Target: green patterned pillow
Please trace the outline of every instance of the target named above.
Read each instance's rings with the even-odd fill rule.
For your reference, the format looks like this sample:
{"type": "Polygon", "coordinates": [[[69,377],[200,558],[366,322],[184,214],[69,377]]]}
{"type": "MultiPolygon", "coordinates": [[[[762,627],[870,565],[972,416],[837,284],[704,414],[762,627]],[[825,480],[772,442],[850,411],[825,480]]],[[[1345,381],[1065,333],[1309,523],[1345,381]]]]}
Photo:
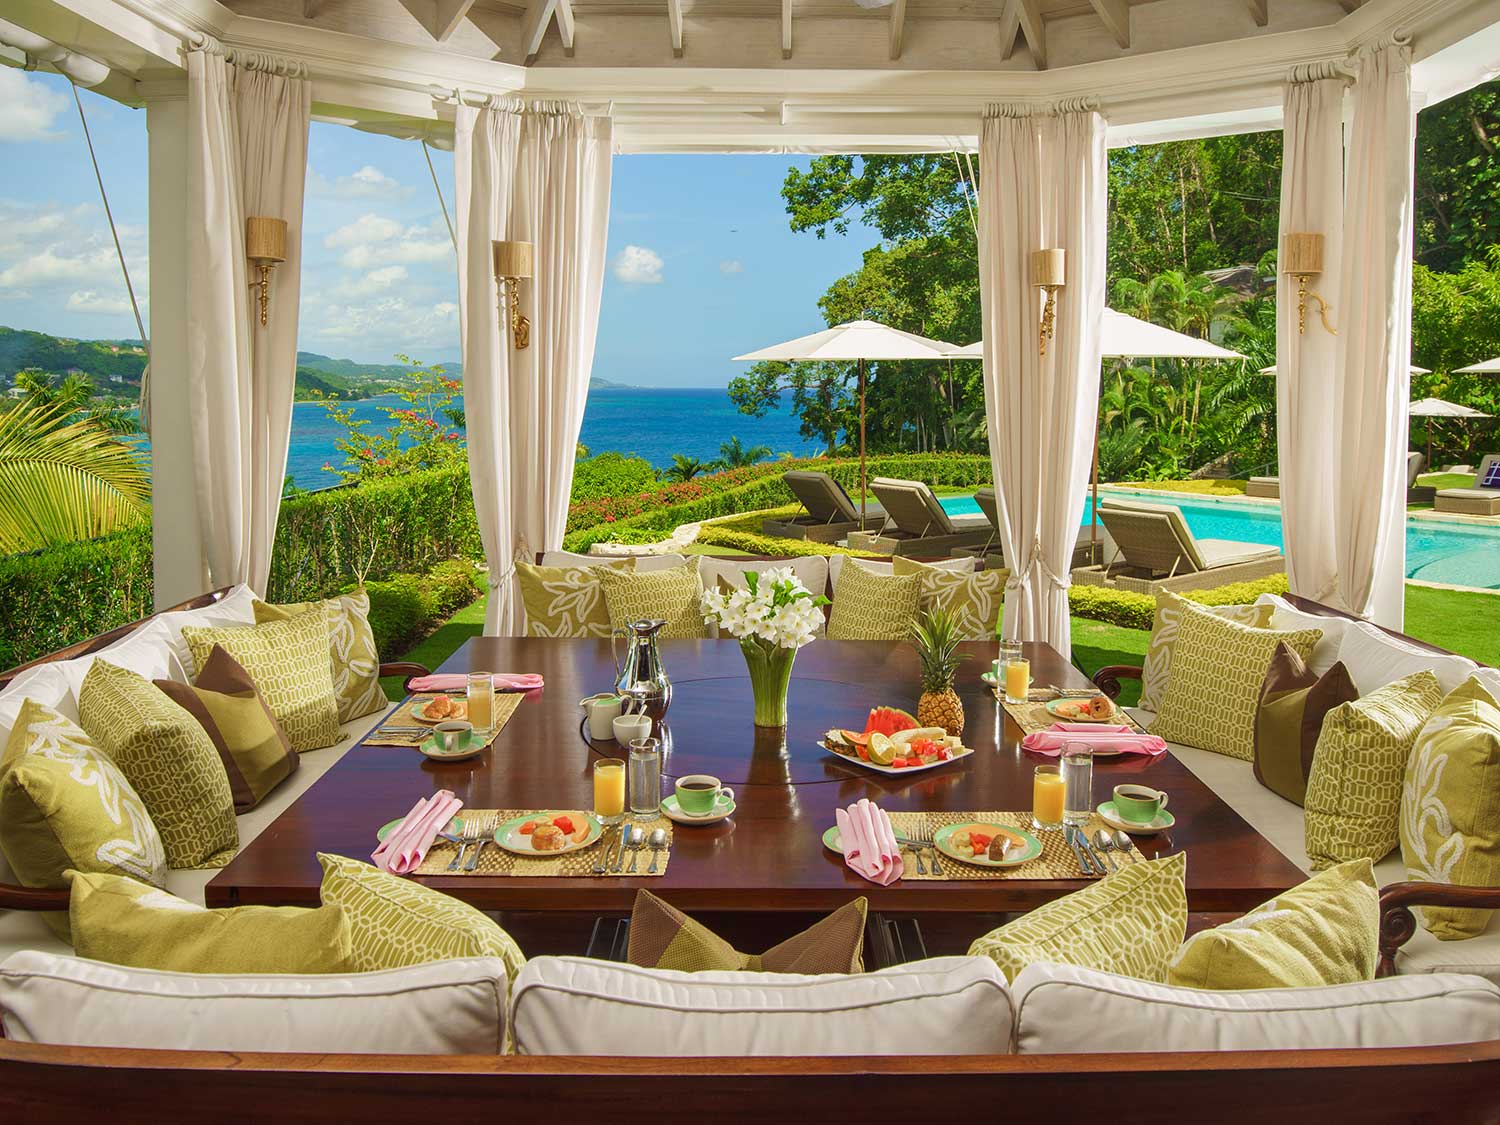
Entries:
{"type": "Polygon", "coordinates": [[[973,572],[955,571],[897,556],[893,561],[893,573],[898,576],[914,574],[920,578],[918,606],[922,615],[935,608],[944,609],[955,618],[962,639],[968,641],[991,641],[996,639],[1004,604],[1005,587],[1010,571],[1002,568],[973,572]]]}
{"type": "Polygon", "coordinates": [[[1407,763],[1420,730],[1443,701],[1438,679],[1429,671],[1420,671],[1327,712],[1314,754],[1305,801],[1305,846],[1314,870],[1361,857],[1378,862],[1399,845],[1402,792],[1407,763]]]}
{"type": "Polygon", "coordinates": [[[99,659],[89,667],[79,692],[80,722],[93,741],[110,757],[140,795],[161,837],[169,866],[176,869],[224,867],[239,849],[232,789],[218,751],[202,725],[156,686],[135,673],[99,659]]]}
{"type": "MultiPolygon", "coordinates": [[[[167,873],[163,843],[142,801],[118,767],[91,742],[82,728],[29,698],[22,703],[0,763],[0,849],[23,887],[61,889],[67,887],[66,870],[121,874],[163,887],[167,873]]],[[[64,940],[69,936],[66,912],[46,912],[44,919],[64,940]]]]}
{"type": "MultiPolygon", "coordinates": [[[[1405,771],[1400,814],[1400,844],[1408,878],[1418,881],[1474,886],[1500,886],[1500,704],[1473,676],[1447,696],[1418,733],[1405,771]]],[[[1427,906],[1419,911],[1425,927],[1442,941],[1475,937],[1487,928],[1492,911],[1427,906]]]]}
{"type": "Polygon", "coordinates": [[[602,568],[599,575],[612,628],[622,628],[631,622],[646,619],[666,620],[666,624],[658,635],[665,638],[703,638],[709,635],[700,604],[702,586],[696,558],[675,567],[649,571],[602,568]]]}
{"type": "Polygon", "coordinates": [[[253,605],[256,623],[288,619],[302,613],[317,611],[323,615],[329,633],[331,668],[340,723],[389,708],[389,702],[379,681],[380,660],[372,628],[369,622],[370,599],[367,591],[360,587],[352,592],[320,601],[274,605],[257,600],[253,605]]]}
{"type": "Polygon", "coordinates": [[[251,677],[297,752],[332,746],[339,738],[339,710],[331,671],[329,631],[323,614],[303,613],[283,620],[236,627],[184,627],[182,634],[191,651],[195,667],[202,667],[215,644],[220,645],[251,677]]]}
{"type": "Polygon", "coordinates": [[[1184,601],[1177,642],[1171,654],[1172,672],[1157,716],[1149,731],[1169,741],[1249,761],[1254,759],[1254,732],[1261,688],[1279,644],[1283,642],[1305,663],[1322,634],[1318,629],[1286,632],[1252,627],[1230,621],[1184,601]]]}
{"type": "Polygon", "coordinates": [[[270,973],[334,973],[347,971],[351,936],[342,908],[333,905],[311,908],[254,905],[211,910],[125,877],[72,872],[71,877],[70,916],[74,950],[78,957],[120,965],[173,972],[247,974],[270,973]]]}
{"type": "Polygon", "coordinates": [[[611,634],[611,622],[600,577],[602,571],[610,570],[635,573],[635,562],[632,557],[617,562],[586,566],[555,567],[516,562],[516,573],[526,614],[526,636],[569,638],[585,637],[608,638],[611,634]]]}
{"type": "Polygon", "coordinates": [[[922,578],[918,575],[885,575],[872,572],[853,557],[845,559],[831,606],[828,629],[828,639],[874,640],[905,641],[919,612],[922,578]]]}
{"type": "Polygon", "coordinates": [[[1227,924],[1195,934],[1181,946],[1168,969],[1168,985],[1213,990],[1236,990],[1329,986],[1373,980],[1378,956],[1379,898],[1371,860],[1361,859],[1330,868],[1227,924]]]}
{"type": "Polygon", "coordinates": [[[470,957],[501,958],[512,981],[526,961],[513,939],[498,925],[476,909],[449,895],[342,856],[318,853],[322,867],[321,900],[324,905],[340,905],[348,919],[351,934],[350,969],[356,972],[395,968],[441,960],[470,957]]]}
{"type": "Polygon", "coordinates": [[[1273,605],[1232,605],[1205,607],[1168,592],[1159,592],[1156,596],[1156,607],[1148,649],[1142,663],[1141,691],[1138,705],[1142,710],[1158,712],[1170,678],[1172,661],[1185,604],[1237,623],[1257,628],[1270,628],[1273,605]]]}
{"type": "Polygon", "coordinates": [[[1165,981],[1170,960],[1184,939],[1187,916],[1185,889],[1186,854],[1181,852],[1165,858],[1132,865],[1086,888],[1046,904],[974,941],[967,953],[992,958],[1010,982],[1030,963],[1050,962],[1093,969],[1155,982],[1165,981]]]}

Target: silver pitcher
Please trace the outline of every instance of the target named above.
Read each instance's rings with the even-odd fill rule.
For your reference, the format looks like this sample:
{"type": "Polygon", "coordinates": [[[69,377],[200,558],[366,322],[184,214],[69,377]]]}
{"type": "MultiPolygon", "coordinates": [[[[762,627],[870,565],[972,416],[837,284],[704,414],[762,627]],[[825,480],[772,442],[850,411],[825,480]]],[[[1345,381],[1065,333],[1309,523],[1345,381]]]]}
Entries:
{"type": "Polygon", "coordinates": [[[659,631],[667,624],[663,619],[644,619],[628,623],[625,627],[615,630],[613,636],[628,638],[628,647],[622,663],[617,661],[615,691],[631,700],[629,710],[648,715],[658,723],[667,711],[672,695],[672,685],[662,664],[657,643],[659,631]]]}

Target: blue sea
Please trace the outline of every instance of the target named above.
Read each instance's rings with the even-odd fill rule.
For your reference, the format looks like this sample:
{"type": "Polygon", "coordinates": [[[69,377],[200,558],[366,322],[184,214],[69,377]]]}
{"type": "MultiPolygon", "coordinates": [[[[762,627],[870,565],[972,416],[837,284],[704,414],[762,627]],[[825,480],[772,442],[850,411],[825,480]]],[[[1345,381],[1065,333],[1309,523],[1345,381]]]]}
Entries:
{"type": "MultiPolygon", "coordinates": [[[[613,451],[640,455],[658,468],[670,465],[676,452],[708,461],[718,458],[720,444],[737,435],[745,447],[765,445],[775,454],[790,452],[800,455],[816,454],[822,445],[802,440],[796,419],[786,406],[757,419],[740,413],[722,388],[661,389],[623,388],[591,390],[587,401],[580,440],[593,453],[613,451]]],[[[337,476],[322,469],[326,463],[338,464],[341,459],[333,444],[342,432],[317,402],[298,402],[294,409],[287,469],[300,489],[317,489],[337,483],[337,476]]],[[[370,418],[377,427],[387,421],[381,406],[403,406],[395,397],[378,397],[355,403],[356,416],[370,418]]]]}

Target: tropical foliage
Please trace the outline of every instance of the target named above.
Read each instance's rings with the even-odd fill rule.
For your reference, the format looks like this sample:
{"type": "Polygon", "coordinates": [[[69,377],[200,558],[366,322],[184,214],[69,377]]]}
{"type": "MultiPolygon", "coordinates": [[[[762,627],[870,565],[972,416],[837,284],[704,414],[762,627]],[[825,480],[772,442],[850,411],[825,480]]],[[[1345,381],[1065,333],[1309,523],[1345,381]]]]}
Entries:
{"type": "Polygon", "coordinates": [[[323,468],[349,483],[466,462],[463,444],[464,413],[457,403],[462,391],[462,381],[448,376],[441,365],[427,366],[405,355],[396,356],[407,367],[404,378],[387,391],[406,404],[401,407],[380,405],[389,422],[382,430],[369,419],[359,415],[354,405],[327,399],[322,404],[329,418],[346,431],[334,443],[344,457],[343,465],[325,464],[323,468]]]}

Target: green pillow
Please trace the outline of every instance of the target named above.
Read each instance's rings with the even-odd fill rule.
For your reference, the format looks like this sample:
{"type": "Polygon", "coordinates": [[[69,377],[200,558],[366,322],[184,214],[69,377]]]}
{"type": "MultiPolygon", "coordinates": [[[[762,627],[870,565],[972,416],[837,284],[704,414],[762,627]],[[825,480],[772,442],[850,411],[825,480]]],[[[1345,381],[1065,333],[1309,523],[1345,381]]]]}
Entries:
{"type": "Polygon", "coordinates": [[[169,866],[176,869],[223,867],[236,853],[239,845],[232,790],[216,748],[199,721],[139,674],[96,659],[87,671],[79,692],[80,722],[95,743],[116,763],[144,802],[160,834],[169,866]]]}
{"type": "Polygon", "coordinates": [[[1305,663],[1322,634],[1319,629],[1285,632],[1247,626],[1218,616],[1185,601],[1178,637],[1171,656],[1172,669],[1159,712],[1149,730],[1167,740],[1249,761],[1254,758],[1254,724],[1261,688],[1279,643],[1286,643],[1305,663]]]}
{"type": "MultiPolygon", "coordinates": [[[[1405,769],[1399,832],[1403,862],[1411,880],[1484,887],[1500,885],[1500,708],[1495,697],[1472,677],[1446,697],[1418,733],[1405,769]]],[[[1426,928],[1442,941],[1474,937],[1487,928],[1491,911],[1426,906],[1419,911],[1426,928]]]]}
{"type": "Polygon", "coordinates": [[[1278,645],[1261,691],[1254,726],[1254,776],[1260,784],[1300,806],[1304,804],[1308,779],[1325,716],[1332,708],[1359,698],[1357,690],[1344,664],[1336,662],[1322,677],[1317,676],[1285,643],[1278,645]]]}
{"type": "Polygon", "coordinates": [[[352,592],[320,601],[277,605],[255,601],[254,610],[256,623],[283,620],[307,612],[321,612],[328,630],[331,668],[340,723],[389,708],[389,702],[379,681],[380,660],[372,628],[369,622],[370,600],[366,589],[360,587],[352,592]]]}
{"type": "Polygon", "coordinates": [[[831,605],[828,629],[828,639],[906,641],[919,610],[922,584],[920,575],[885,575],[870,570],[851,556],[845,559],[831,605]]]}
{"type": "Polygon", "coordinates": [[[607,569],[634,573],[636,563],[632,557],[613,562],[602,562],[596,566],[540,566],[520,561],[516,562],[516,572],[526,616],[526,636],[568,638],[585,637],[608,638],[611,634],[611,622],[599,573],[607,569]]]}
{"type": "Polygon", "coordinates": [[[336,973],[348,970],[350,931],[342,909],[334,904],[317,908],[250,906],[211,910],[131,879],[112,875],[71,872],[70,920],[75,953],[80,957],[120,965],[174,972],[244,974],[267,973],[336,973]]]}
{"type": "Polygon", "coordinates": [[[208,627],[185,627],[181,633],[191,652],[195,667],[201,667],[215,645],[220,645],[251,677],[297,752],[331,746],[339,739],[339,708],[331,672],[329,630],[324,615],[305,612],[282,620],[242,626],[208,627]]]}
{"type": "Polygon", "coordinates": [[[1170,677],[1173,658],[1185,605],[1237,623],[1258,628],[1270,627],[1273,607],[1269,605],[1232,605],[1208,607],[1168,592],[1159,592],[1156,596],[1156,606],[1148,648],[1142,662],[1141,690],[1138,706],[1145,711],[1159,712],[1170,677]]]}
{"type": "Polygon", "coordinates": [[[1185,852],[1161,859],[1134,864],[1090,886],[1042,906],[974,941],[967,953],[992,958],[1010,982],[1029,964],[1048,962],[1093,969],[1155,982],[1165,981],[1170,960],[1182,942],[1186,929],[1185,852]]]}
{"type": "Polygon", "coordinates": [[[1180,947],[1169,968],[1167,984],[1209,990],[1240,990],[1349,984],[1373,980],[1378,957],[1379,899],[1371,860],[1358,859],[1333,867],[1252,910],[1241,919],[1196,934],[1180,947]]]}
{"type": "Polygon", "coordinates": [[[1384,686],[1357,700],[1336,707],[1326,715],[1314,755],[1305,802],[1305,846],[1314,870],[1361,857],[1378,862],[1398,846],[1403,782],[1412,748],[1421,729],[1442,701],[1441,687],[1432,672],[1422,671],[1384,686]]]}
{"type": "Polygon", "coordinates": [[[317,853],[322,868],[321,903],[340,906],[348,918],[351,934],[350,969],[357,972],[396,968],[454,958],[485,957],[501,958],[512,981],[526,961],[517,944],[502,928],[478,910],[446,894],[343,856],[317,853]]]}
{"type": "Polygon", "coordinates": [[[918,613],[924,614],[935,608],[944,609],[955,618],[961,639],[968,641],[992,641],[996,639],[1004,604],[1005,585],[1010,573],[1008,569],[1000,568],[974,572],[957,571],[897,556],[893,561],[893,573],[897,576],[916,574],[919,578],[918,613]]]}
{"type": "Polygon", "coordinates": [[[622,628],[631,622],[643,619],[658,619],[667,622],[658,635],[667,638],[703,638],[709,635],[701,606],[702,587],[696,557],[676,567],[647,571],[609,567],[597,568],[612,629],[622,628]]]}
{"type": "MultiPolygon", "coordinates": [[[[64,873],[71,869],[127,875],[161,887],[165,883],[166,863],[162,841],[143,802],[120,770],[74,723],[35,701],[26,698],[15,721],[0,764],[0,847],[21,886],[62,890],[68,885],[64,873]]],[[[64,939],[68,937],[66,912],[46,912],[45,921],[64,939]]]]}
{"type": "Polygon", "coordinates": [[[690,972],[709,971],[757,971],[814,975],[863,972],[862,947],[869,900],[860,897],[834,911],[805,930],[760,955],[742,954],[713,932],[646,890],[639,890],[635,900],[630,921],[627,962],[643,967],[690,972]]]}
{"type": "Polygon", "coordinates": [[[228,778],[237,814],[255,807],[270,791],[298,769],[300,759],[248,674],[220,647],[214,645],[193,686],[170,680],[153,681],[162,692],[194,717],[212,741],[228,778]]]}

